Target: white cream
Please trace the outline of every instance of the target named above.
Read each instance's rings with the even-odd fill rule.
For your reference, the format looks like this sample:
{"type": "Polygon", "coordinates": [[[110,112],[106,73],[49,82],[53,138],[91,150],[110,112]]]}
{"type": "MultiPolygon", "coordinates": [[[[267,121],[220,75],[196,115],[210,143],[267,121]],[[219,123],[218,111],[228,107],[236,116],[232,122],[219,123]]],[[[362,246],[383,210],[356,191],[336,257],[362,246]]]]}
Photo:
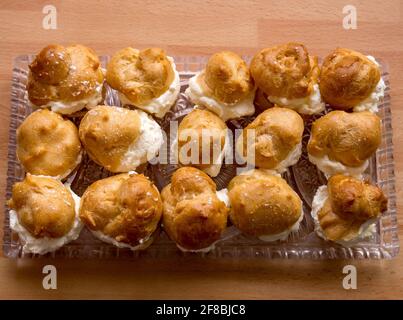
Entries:
{"type": "Polygon", "coordinates": [[[80,100],[67,102],[59,101],[52,101],[45,105],[41,107],[44,108],[50,107],[52,111],[63,114],[72,114],[85,108],[89,109],[96,106],[100,104],[103,98],[102,93],[103,84],[101,83],[96,86],[94,94],[86,98],[80,100]]]}
{"type": "Polygon", "coordinates": [[[117,171],[122,172],[128,172],[136,169],[140,165],[154,158],[158,153],[160,149],[164,142],[162,130],[156,121],[152,119],[149,115],[142,111],[137,110],[140,116],[141,123],[140,134],[138,138],[130,145],[127,152],[122,158],[120,165],[117,171]]]}
{"type": "Polygon", "coordinates": [[[276,172],[282,173],[286,171],[288,167],[295,165],[299,160],[301,156],[302,152],[302,142],[301,142],[295,146],[285,159],[280,162],[273,170],[278,171],[276,172]]]}
{"type": "Polygon", "coordinates": [[[254,102],[255,91],[253,91],[244,99],[233,104],[228,104],[217,100],[211,97],[207,96],[198,82],[198,78],[201,73],[199,72],[193,77],[189,79],[189,86],[186,90],[185,93],[190,100],[195,104],[202,106],[210,110],[216,114],[225,121],[232,119],[238,118],[254,114],[255,111],[254,102]]]}
{"type": "Polygon", "coordinates": [[[97,238],[102,241],[113,245],[119,248],[125,249],[129,249],[133,251],[142,250],[146,249],[148,246],[152,244],[153,240],[153,236],[143,239],[140,240],[138,245],[134,246],[130,245],[126,243],[117,241],[115,238],[108,236],[102,232],[100,231],[95,231],[91,230],[91,233],[97,238]]]}
{"type": "Polygon", "coordinates": [[[280,106],[287,107],[292,109],[299,113],[304,114],[317,114],[321,112],[325,109],[325,104],[322,100],[318,84],[314,84],[312,93],[308,96],[303,98],[288,99],[282,97],[268,96],[268,100],[280,106]]]}
{"type": "Polygon", "coordinates": [[[174,78],[168,89],[163,94],[158,97],[154,98],[150,101],[145,104],[135,104],[126,96],[122,93],[118,91],[118,95],[122,105],[135,105],[136,107],[154,115],[158,118],[163,118],[173,105],[177,99],[180,91],[180,77],[175,64],[173,58],[168,56],[167,58],[170,62],[174,73],[174,78]]]}
{"type": "Polygon", "coordinates": [[[80,220],[79,217],[80,197],[79,197],[70,189],[69,185],[65,186],[69,189],[73,197],[75,204],[75,210],[76,216],[74,220],[73,225],[69,232],[65,235],[61,237],[57,238],[41,237],[43,238],[36,238],[23,226],[19,223],[17,212],[14,210],[10,210],[9,214],[10,216],[10,227],[13,231],[17,232],[21,241],[23,245],[23,253],[29,253],[38,254],[42,255],[56,250],[68,243],[78,238],[83,227],[83,225],[80,220]]]}
{"type": "Polygon", "coordinates": [[[225,204],[228,208],[230,207],[230,203],[228,195],[228,192],[227,188],[225,188],[215,192],[219,200],[225,203],[225,204]]]}
{"type": "Polygon", "coordinates": [[[296,222],[288,229],[282,232],[277,234],[267,235],[262,235],[258,237],[261,240],[266,242],[270,242],[279,241],[277,240],[283,241],[287,239],[291,233],[295,233],[299,231],[301,221],[303,220],[304,216],[303,205],[301,201],[301,212],[300,216],[296,222]]]}
{"type": "MultiPolygon", "coordinates": [[[[378,107],[380,103],[384,97],[384,93],[386,88],[386,86],[382,78],[382,76],[374,90],[368,97],[353,108],[353,112],[370,111],[376,114],[379,110],[378,107]]],[[[378,67],[380,65],[379,64],[373,56],[367,55],[368,59],[375,63],[378,67]]]]}
{"type": "Polygon", "coordinates": [[[358,177],[367,169],[369,162],[367,159],[361,166],[357,167],[349,167],[344,165],[338,161],[330,160],[326,154],[324,157],[316,157],[310,154],[308,154],[310,162],[314,164],[328,177],[337,174],[341,173],[342,174],[346,174],[351,176],[358,177]]]}
{"type": "MultiPolygon", "coordinates": [[[[326,185],[324,185],[319,187],[313,199],[311,215],[314,221],[315,225],[315,231],[319,237],[325,240],[329,240],[328,239],[321,226],[319,220],[318,215],[325,203],[328,198],[328,190],[326,185]]],[[[357,235],[354,239],[346,240],[339,240],[334,242],[347,247],[356,243],[356,242],[369,237],[372,236],[375,231],[375,226],[377,219],[370,219],[361,225],[359,231],[357,235]]]]}

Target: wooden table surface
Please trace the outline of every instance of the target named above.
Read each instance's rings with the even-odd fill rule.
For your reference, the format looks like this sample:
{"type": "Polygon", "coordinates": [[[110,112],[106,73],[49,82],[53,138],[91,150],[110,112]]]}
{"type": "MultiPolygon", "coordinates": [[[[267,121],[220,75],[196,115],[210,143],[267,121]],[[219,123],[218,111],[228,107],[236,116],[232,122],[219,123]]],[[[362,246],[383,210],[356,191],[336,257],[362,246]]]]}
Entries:
{"type": "MultiPolygon", "coordinates": [[[[245,0],[211,1],[136,1],[103,0],[99,1],[16,1],[0,0],[0,181],[1,199],[3,203],[6,177],[11,75],[13,58],[17,55],[36,52],[49,43],[81,43],[92,47],[100,54],[109,54],[128,45],[141,48],[152,46],[163,47],[169,54],[210,54],[218,50],[229,49],[242,54],[252,54],[261,48],[290,41],[299,41],[306,44],[311,53],[322,56],[338,46],[353,48],[382,58],[389,63],[391,78],[397,192],[400,232],[403,239],[402,215],[403,209],[403,125],[403,4],[400,0],[378,1],[316,1],[259,1],[245,0]],[[46,30],[42,28],[43,6],[53,4],[57,10],[57,30],[46,30]],[[354,5],[357,11],[357,30],[343,29],[343,7],[348,4],[354,5]]],[[[349,299],[370,298],[403,298],[403,253],[392,261],[299,261],[239,260],[209,261],[192,258],[180,261],[170,260],[145,261],[27,260],[13,261],[0,256],[0,298],[110,298],[233,299],[345,298],[349,299]],[[44,290],[42,286],[42,266],[53,263],[58,269],[58,290],[44,290]],[[342,286],[342,267],[347,264],[356,265],[358,274],[358,290],[344,290],[342,286]]]]}

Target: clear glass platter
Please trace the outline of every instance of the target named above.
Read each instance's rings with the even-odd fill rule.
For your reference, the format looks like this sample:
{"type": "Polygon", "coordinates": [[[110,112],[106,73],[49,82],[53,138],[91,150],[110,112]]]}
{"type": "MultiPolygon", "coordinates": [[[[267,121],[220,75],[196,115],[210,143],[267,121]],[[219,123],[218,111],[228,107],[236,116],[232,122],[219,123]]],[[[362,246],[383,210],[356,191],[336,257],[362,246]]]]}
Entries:
{"type": "MultiPolygon", "coordinates": [[[[382,216],[376,226],[376,232],[370,237],[348,248],[320,239],[314,232],[314,226],[310,213],[310,207],[313,196],[318,187],[326,183],[326,179],[307,159],[306,146],[309,136],[310,124],[316,117],[309,117],[304,120],[306,125],[303,143],[303,154],[299,162],[282,175],[303,199],[305,216],[298,233],[292,234],[287,241],[270,243],[242,235],[230,224],[222,238],[209,253],[196,253],[204,258],[267,258],[342,259],[389,259],[397,255],[399,250],[396,209],[396,199],[391,120],[391,108],[388,66],[381,60],[377,59],[382,65],[382,76],[387,86],[384,99],[378,114],[382,120],[382,144],[370,161],[369,167],[365,173],[365,177],[382,188],[388,199],[388,210],[382,216]]],[[[121,249],[102,242],[94,237],[84,228],[79,238],[47,256],[73,258],[103,258],[178,257],[197,254],[181,252],[163,231],[159,232],[153,244],[145,250],[133,252],[127,249],[121,249]]],[[[25,87],[28,71],[28,65],[33,58],[30,54],[15,58],[12,79],[11,114],[8,149],[8,165],[6,191],[6,200],[11,197],[12,184],[24,178],[25,173],[16,157],[16,129],[32,110],[27,98],[25,87]]],[[[181,94],[176,104],[160,123],[169,136],[169,121],[174,120],[181,120],[193,107],[184,94],[189,78],[204,67],[208,57],[174,56],[181,79],[181,94]]],[[[73,177],[72,188],[78,195],[82,195],[86,187],[94,181],[112,175],[84,156],[82,163],[73,177]]],[[[11,258],[26,257],[36,257],[31,254],[24,254],[17,234],[10,229],[8,208],[5,204],[3,249],[4,255],[11,258]]],[[[156,184],[160,189],[168,183],[171,175],[178,166],[172,165],[148,164],[144,171],[156,184]]],[[[236,171],[234,165],[225,165],[216,179],[217,189],[225,188],[229,180],[234,176],[236,171]]],[[[105,85],[105,105],[120,105],[118,96],[114,90],[105,85]]],[[[226,123],[232,130],[243,127],[252,120],[254,116],[226,123]]],[[[104,67],[107,63],[108,57],[102,55],[101,60],[104,67]]],[[[78,124],[80,119],[75,117],[74,121],[78,124]]],[[[250,57],[244,57],[247,61],[250,57]]]]}

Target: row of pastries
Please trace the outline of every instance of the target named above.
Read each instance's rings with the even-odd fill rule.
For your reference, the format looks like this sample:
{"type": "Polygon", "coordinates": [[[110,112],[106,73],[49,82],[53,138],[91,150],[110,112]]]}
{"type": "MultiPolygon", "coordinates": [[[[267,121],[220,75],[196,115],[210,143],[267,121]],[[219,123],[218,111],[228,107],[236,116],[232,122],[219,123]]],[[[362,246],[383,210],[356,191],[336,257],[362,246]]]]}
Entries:
{"type": "Polygon", "coordinates": [[[162,119],[175,103],[180,93],[180,80],[174,59],[158,48],[140,50],[128,48],[119,51],[111,58],[106,70],[101,69],[99,59],[92,50],[81,45],[63,46],[51,45],[43,49],[30,65],[27,87],[29,101],[36,110],[26,118],[17,130],[17,157],[27,174],[24,180],[15,184],[10,201],[10,227],[19,234],[25,252],[44,254],[57,249],[78,237],[84,225],[99,239],[122,248],[143,249],[150,245],[161,227],[182,251],[208,251],[219,241],[228,224],[228,220],[244,234],[265,241],[286,240],[291,232],[297,232],[304,217],[303,205],[299,196],[280,175],[297,162],[302,154],[302,140],[305,116],[324,112],[326,102],[334,109],[313,122],[307,150],[310,159],[328,178],[327,185],[320,187],[313,199],[311,217],[315,223],[315,232],[324,239],[348,246],[370,233],[376,221],[387,208],[387,201],[381,189],[362,179],[362,175],[381,142],[381,120],[376,114],[385,89],[378,62],[372,57],[347,49],[336,49],[319,65],[317,57],[311,56],[303,44],[290,43],[261,50],[255,55],[249,65],[233,52],[226,51],[213,54],[203,69],[190,79],[185,95],[196,107],[180,121],[174,144],[177,159],[182,166],[173,175],[170,183],[160,192],[149,178],[139,173],[147,162],[157,156],[164,141],[163,132],[156,119],[162,119]],[[255,168],[233,178],[226,189],[218,190],[212,178],[218,176],[231,141],[226,121],[255,114],[257,108],[260,113],[245,128],[234,143],[237,153],[255,168]],[[81,162],[84,152],[96,163],[116,175],[97,181],[88,187],[80,199],[65,181],[81,162]],[[122,107],[102,105],[105,94],[104,82],[118,92],[122,107]],[[194,143],[200,148],[197,159],[190,157],[188,145],[194,143]],[[207,162],[201,160],[205,148],[211,151],[207,162]],[[70,120],[70,116],[81,117],[78,127],[70,120]],[[211,139],[202,139],[205,130],[211,135],[211,139]]]}

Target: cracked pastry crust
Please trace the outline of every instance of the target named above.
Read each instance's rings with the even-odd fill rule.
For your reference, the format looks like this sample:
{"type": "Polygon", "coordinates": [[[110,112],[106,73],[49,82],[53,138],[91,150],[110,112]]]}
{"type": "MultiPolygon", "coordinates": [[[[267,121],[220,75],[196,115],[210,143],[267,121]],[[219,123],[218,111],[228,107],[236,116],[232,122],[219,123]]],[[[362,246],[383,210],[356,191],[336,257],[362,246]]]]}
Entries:
{"type": "Polygon", "coordinates": [[[323,232],[327,239],[334,241],[348,241],[357,237],[363,224],[369,221],[373,221],[379,217],[381,213],[387,210],[387,200],[381,189],[368,183],[349,176],[339,175],[335,175],[329,179],[327,188],[328,192],[328,198],[323,206],[318,213],[318,221],[323,232]]]}
{"type": "Polygon", "coordinates": [[[161,193],[163,204],[163,226],[169,237],[181,247],[187,250],[195,251],[207,248],[214,244],[219,239],[227,224],[228,209],[224,202],[220,201],[216,194],[216,186],[212,179],[202,171],[192,167],[183,167],[174,172],[171,183],[164,188],[161,193]]]}
{"type": "Polygon", "coordinates": [[[353,113],[349,113],[342,111],[332,111],[314,122],[312,126],[311,135],[307,148],[308,154],[318,158],[328,156],[330,160],[339,162],[348,167],[359,167],[375,153],[381,142],[381,122],[379,117],[368,111],[353,113]]]}
{"type": "Polygon", "coordinates": [[[338,48],[331,53],[325,58],[321,68],[320,83],[320,89],[323,99],[334,108],[343,110],[347,110],[352,108],[356,105],[363,101],[373,92],[381,78],[381,74],[378,66],[366,56],[358,52],[348,49],[338,48]]]}
{"type": "Polygon", "coordinates": [[[64,112],[61,108],[60,113],[72,113],[85,107],[89,108],[100,103],[102,99],[101,90],[104,78],[99,59],[93,50],[84,46],[78,44],[65,47],[57,44],[44,47],[29,66],[29,73],[27,87],[28,97],[32,104],[36,106],[45,106],[53,102],[59,102],[67,104],[91,98],[95,96],[99,97],[93,104],[89,103],[88,105],[82,104],[80,108],[71,112],[64,112]]]}
{"type": "Polygon", "coordinates": [[[12,197],[8,202],[8,206],[17,212],[19,222],[34,238],[59,238],[65,235],[72,229],[76,215],[75,208],[75,202],[69,189],[64,186],[60,181],[50,177],[38,176],[28,174],[23,181],[15,183],[12,190],[12,197]]]}
{"type": "Polygon", "coordinates": [[[65,119],[60,115],[47,109],[42,109],[34,112],[26,118],[17,130],[17,157],[26,171],[32,174],[50,176],[59,178],[63,178],[70,174],[77,166],[81,160],[82,149],[77,128],[71,121],[65,119]]]}
{"type": "Polygon", "coordinates": [[[230,218],[234,225],[242,232],[248,235],[257,237],[278,234],[290,229],[301,217],[302,204],[301,200],[295,191],[281,177],[272,175],[262,170],[257,169],[246,174],[237,176],[232,179],[228,186],[228,195],[231,203],[230,218]]]}
{"type": "Polygon", "coordinates": [[[159,48],[150,48],[141,51],[130,47],[128,47],[117,52],[111,59],[107,67],[106,79],[109,85],[116,90],[122,93],[135,105],[143,105],[166,92],[173,81],[175,75],[171,63],[166,55],[165,51],[159,48]]]}
{"type": "Polygon", "coordinates": [[[120,174],[105,179],[99,180],[94,183],[87,188],[82,197],[80,209],[80,218],[83,222],[91,231],[100,232],[104,235],[112,238],[118,242],[127,244],[134,247],[148,240],[153,234],[157,230],[162,213],[162,204],[160,195],[158,190],[148,178],[141,174],[120,174]]]}
{"type": "Polygon", "coordinates": [[[238,138],[236,146],[239,154],[246,159],[250,150],[249,148],[253,148],[255,158],[254,163],[256,167],[267,169],[275,169],[301,142],[304,129],[304,124],[303,120],[299,114],[291,109],[285,108],[273,107],[259,114],[254,121],[244,128],[242,135],[238,138]],[[248,132],[252,133],[254,129],[255,139],[248,146],[248,132]]]}
{"type": "Polygon", "coordinates": [[[313,90],[313,85],[317,83],[320,70],[319,70],[317,58],[309,55],[305,46],[299,43],[294,43],[289,43],[268,48],[262,50],[253,57],[250,68],[252,76],[257,86],[268,96],[282,97],[289,99],[295,99],[309,96],[313,90]]]}

